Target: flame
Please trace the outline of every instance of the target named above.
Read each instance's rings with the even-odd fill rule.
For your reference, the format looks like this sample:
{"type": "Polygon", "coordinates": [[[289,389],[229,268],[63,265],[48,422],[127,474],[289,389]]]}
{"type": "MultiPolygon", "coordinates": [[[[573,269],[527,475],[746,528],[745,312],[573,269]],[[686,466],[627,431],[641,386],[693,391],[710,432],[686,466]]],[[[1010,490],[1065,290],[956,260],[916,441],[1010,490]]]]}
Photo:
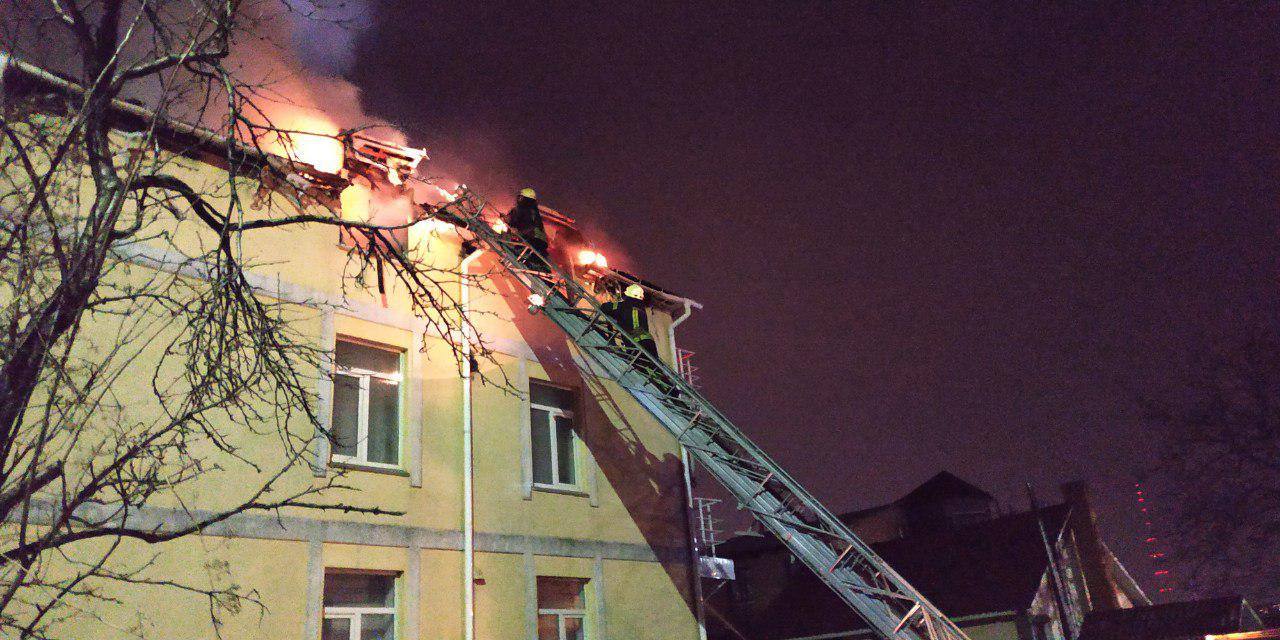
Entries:
{"type": "Polygon", "coordinates": [[[590,249],[582,249],[578,255],[578,261],[580,265],[587,266],[594,266],[601,269],[608,269],[608,261],[605,255],[598,251],[590,249]]]}
{"type": "Polygon", "coordinates": [[[338,126],[326,119],[312,114],[298,112],[289,115],[274,124],[288,133],[280,133],[270,146],[272,151],[298,162],[309,164],[323,172],[337,174],[343,169],[345,154],[342,142],[333,137],[340,132],[338,126]]]}
{"type": "Polygon", "coordinates": [[[343,167],[344,161],[344,151],[341,141],[320,135],[302,134],[289,134],[292,142],[292,159],[310,164],[320,171],[333,174],[339,173],[343,167]]]}

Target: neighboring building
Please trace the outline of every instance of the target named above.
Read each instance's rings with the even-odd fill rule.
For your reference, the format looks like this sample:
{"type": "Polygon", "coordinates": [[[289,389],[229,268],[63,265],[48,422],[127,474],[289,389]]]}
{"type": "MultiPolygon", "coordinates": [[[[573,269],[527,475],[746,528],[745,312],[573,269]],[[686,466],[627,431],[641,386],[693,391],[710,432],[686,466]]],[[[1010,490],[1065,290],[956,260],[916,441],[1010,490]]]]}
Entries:
{"type": "Polygon", "coordinates": [[[1215,640],[1280,637],[1280,630],[1269,630],[1273,633],[1249,633],[1263,631],[1263,621],[1245,599],[1239,596],[1224,597],[1121,609],[1092,612],[1086,615],[1079,640],[1203,640],[1210,637],[1215,640]]]}
{"type": "MultiPolygon", "coordinates": [[[[1115,609],[1150,602],[1100,538],[1087,492],[1082,484],[1063,485],[1065,502],[1026,512],[998,515],[996,501],[990,494],[944,471],[893,503],[844,515],[840,518],[913,585],[976,640],[1047,640],[1074,636],[1081,624],[1082,612],[1115,609]],[[1062,635],[1058,599],[1054,596],[1051,566],[1040,524],[1054,542],[1056,567],[1063,587],[1061,604],[1070,634],[1062,635]]],[[[719,639],[806,640],[872,637],[860,620],[803,566],[795,563],[774,539],[749,534],[735,537],[717,547],[718,555],[734,560],[736,577],[710,597],[708,622],[712,636],[719,639]]]]}
{"type": "Polygon", "coordinates": [[[1263,624],[1269,628],[1275,627],[1280,628],[1280,603],[1270,603],[1272,604],[1256,607],[1257,612],[1262,620],[1263,624]]]}
{"type": "MultiPolygon", "coordinates": [[[[450,346],[414,315],[403,291],[342,290],[348,259],[334,226],[315,225],[249,234],[238,249],[264,291],[298,311],[295,330],[334,355],[332,378],[318,376],[319,414],[335,435],[320,465],[279,481],[307,483],[341,468],[356,491],[333,499],[404,512],[396,517],[299,510],[240,515],[205,532],[154,548],[126,541],[121,558],[163,552],[145,575],[204,583],[215,578],[253,591],[267,608],[224,620],[218,637],[320,640],[460,639],[472,614],[476,638],[569,639],[697,639],[700,630],[695,616],[681,456],[673,438],[626,393],[613,385],[587,386],[573,364],[568,340],[548,320],[527,310],[526,294],[483,254],[471,272],[490,275],[479,287],[452,280],[450,296],[467,298],[478,330],[497,353],[497,362],[479,361],[498,380],[504,376],[522,395],[464,380],[450,346]],[[465,554],[467,504],[473,505],[474,553],[465,554]],[[468,429],[473,436],[470,462],[464,454],[468,429]]],[[[106,592],[120,601],[88,600],[65,623],[70,637],[212,638],[207,598],[175,589],[117,585],[106,592]]],[[[196,184],[219,185],[224,151],[185,130],[161,130],[162,148],[135,152],[169,155],[168,170],[196,184]]],[[[415,259],[449,269],[460,269],[460,240],[449,225],[419,223],[405,238],[415,259]]],[[[647,284],[651,327],[662,357],[674,364],[673,313],[687,311],[686,300],[647,284]]],[[[122,249],[137,270],[182,262],[163,246],[141,242],[122,249]]],[[[57,90],[12,72],[5,79],[6,101],[57,90]]],[[[243,198],[267,198],[287,208],[286,186],[245,184],[243,198]]],[[[201,500],[218,501],[220,492],[257,481],[224,476],[205,485],[201,500]]],[[[149,398],[148,379],[120,382],[120,397],[149,398]]],[[[167,506],[138,514],[162,522],[181,514],[167,506]]],[[[117,125],[126,131],[139,121],[123,113],[117,125]]],[[[110,318],[83,331],[111,331],[110,318]]],[[[337,215],[315,201],[307,212],[337,215]]],[[[129,150],[127,137],[118,136],[120,154],[129,150]]]]}

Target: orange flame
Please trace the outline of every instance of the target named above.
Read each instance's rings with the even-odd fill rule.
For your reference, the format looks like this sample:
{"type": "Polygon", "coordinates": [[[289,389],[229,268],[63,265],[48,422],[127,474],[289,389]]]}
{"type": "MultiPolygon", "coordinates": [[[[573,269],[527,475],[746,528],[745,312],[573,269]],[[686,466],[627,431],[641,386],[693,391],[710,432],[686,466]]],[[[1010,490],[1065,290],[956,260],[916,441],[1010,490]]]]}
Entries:
{"type": "Polygon", "coordinates": [[[334,137],[340,130],[333,122],[318,116],[299,112],[291,114],[275,124],[288,132],[279,134],[270,146],[272,151],[298,162],[309,164],[320,171],[333,174],[339,173],[343,168],[345,153],[342,142],[334,137]]]}
{"type": "Polygon", "coordinates": [[[580,265],[587,266],[593,266],[602,269],[608,269],[608,261],[605,255],[598,251],[591,249],[582,249],[578,255],[578,261],[580,265]]]}

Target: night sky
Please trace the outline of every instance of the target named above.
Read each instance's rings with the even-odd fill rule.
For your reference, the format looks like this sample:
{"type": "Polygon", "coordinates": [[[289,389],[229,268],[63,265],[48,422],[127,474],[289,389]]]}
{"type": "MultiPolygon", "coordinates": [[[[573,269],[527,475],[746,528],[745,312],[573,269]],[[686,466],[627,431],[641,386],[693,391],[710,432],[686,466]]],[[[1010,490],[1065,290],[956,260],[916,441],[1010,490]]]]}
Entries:
{"type": "Polygon", "coordinates": [[[1094,483],[1105,535],[1131,568],[1141,569],[1130,477],[1154,460],[1158,438],[1133,422],[1133,398],[1167,387],[1192,347],[1244,323],[1277,316],[1277,187],[1280,4],[1214,10],[1021,3],[983,8],[928,5],[789,3],[761,7],[679,3],[595,12],[556,3],[490,6],[402,1],[374,8],[347,77],[363,91],[366,111],[398,125],[433,154],[432,172],[499,196],[525,184],[536,187],[546,204],[573,214],[612,251],[610,260],[706,305],[682,328],[680,342],[696,352],[706,393],[836,512],[894,499],[943,468],[991,490],[1011,508],[1026,508],[1022,484],[1033,481],[1046,501],[1058,500],[1057,483],[1079,477],[1094,483]]]}

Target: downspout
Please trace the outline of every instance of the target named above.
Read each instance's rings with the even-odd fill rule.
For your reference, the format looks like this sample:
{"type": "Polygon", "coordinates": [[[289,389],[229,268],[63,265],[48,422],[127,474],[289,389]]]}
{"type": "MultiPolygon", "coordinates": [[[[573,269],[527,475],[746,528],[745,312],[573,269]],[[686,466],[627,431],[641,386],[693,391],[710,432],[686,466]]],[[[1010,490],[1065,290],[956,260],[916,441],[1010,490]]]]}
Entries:
{"type": "MultiPolygon", "coordinates": [[[[462,346],[462,423],[463,445],[463,491],[464,495],[463,516],[463,543],[464,565],[463,579],[464,609],[464,640],[474,640],[475,625],[474,562],[474,496],[473,473],[472,359],[471,336],[465,334],[462,346]]],[[[460,310],[465,322],[464,329],[469,325],[470,289],[469,268],[473,260],[482,254],[483,250],[477,249],[462,259],[459,268],[462,278],[460,297],[460,310]]]]}
{"type": "MultiPolygon", "coordinates": [[[[693,520],[693,515],[695,507],[692,489],[691,462],[687,449],[681,444],[680,453],[686,503],[686,522],[689,538],[689,546],[691,554],[692,583],[695,602],[695,614],[698,626],[699,640],[706,640],[705,608],[701,577],[700,551],[693,520]]],[[[683,313],[672,321],[668,328],[667,334],[670,353],[678,369],[679,361],[675,338],[675,328],[689,318],[692,312],[692,301],[685,299],[683,306],[683,313]]]]}

